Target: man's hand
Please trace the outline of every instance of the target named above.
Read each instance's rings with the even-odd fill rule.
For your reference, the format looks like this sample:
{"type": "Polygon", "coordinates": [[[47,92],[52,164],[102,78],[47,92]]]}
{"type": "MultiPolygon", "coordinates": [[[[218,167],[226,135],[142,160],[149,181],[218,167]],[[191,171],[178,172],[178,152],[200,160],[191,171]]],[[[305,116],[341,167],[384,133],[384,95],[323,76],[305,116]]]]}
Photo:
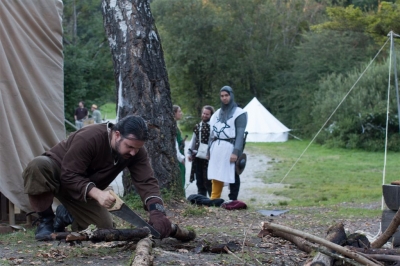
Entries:
{"type": "Polygon", "coordinates": [[[156,230],[160,233],[161,237],[162,238],[169,237],[171,233],[172,229],[171,223],[164,212],[160,210],[159,210],[155,207],[158,203],[159,206],[163,206],[163,202],[159,199],[157,198],[153,198],[148,201],[146,205],[148,210],[149,210],[150,216],[149,224],[153,226],[155,230],[156,230]]]}
{"type": "Polygon", "coordinates": [[[109,191],[103,191],[95,187],[89,191],[88,196],[89,196],[97,201],[102,206],[108,209],[109,208],[110,208],[115,204],[116,200],[110,193],[109,191]]]}
{"type": "Polygon", "coordinates": [[[157,210],[153,210],[151,211],[150,212],[150,219],[149,224],[153,226],[160,234],[162,238],[169,237],[171,233],[172,230],[171,223],[168,218],[167,218],[163,212],[157,210]]]}
{"type": "Polygon", "coordinates": [[[230,162],[236,162],[238,157],[237,155],[232,153],[230,157],[230,162]]]}

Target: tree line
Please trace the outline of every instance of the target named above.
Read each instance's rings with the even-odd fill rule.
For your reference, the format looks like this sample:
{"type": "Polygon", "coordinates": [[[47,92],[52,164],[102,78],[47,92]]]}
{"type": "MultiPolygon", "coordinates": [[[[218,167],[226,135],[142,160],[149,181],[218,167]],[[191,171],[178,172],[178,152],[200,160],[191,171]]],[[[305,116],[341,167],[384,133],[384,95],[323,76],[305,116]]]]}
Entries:
{"type": "MultiPolygon", "coordinates": [[[[400,33],[400,1],[355,0],[339,1],[317,0],[249,0],[244,2],[240,0],[151,0],[151,9],[161,38],[173,102],[181,106],[186,115],[195,119],[188,119],[185,125],[189,129],[199,118],[201,106],[208,104],[219,107],[219,88],[229,84],[234,90],[236,101],[244,107],[254,96],[299,137],[311,138],[320,128],[385,42],[390,31],[400,33]]],[[[74,0],[64,0],[65,105],[66,117],[71,116],[78,100],[95,101],[99,104],[115,100],[115,84],[111,57],[104,31],[100,6],[101,0],[78,1],[74,0]]],[[[322,144],[343,147],[382,150],[385,136],[386,114],[386,103],[388,83],[389,46],[386,45],[364,77],[338,110],[327,122],[317,141],[322,144]]],[[[389,138],[389,149],[398,150],[398,136],[397,107],[392,87],[389,138]]]]}

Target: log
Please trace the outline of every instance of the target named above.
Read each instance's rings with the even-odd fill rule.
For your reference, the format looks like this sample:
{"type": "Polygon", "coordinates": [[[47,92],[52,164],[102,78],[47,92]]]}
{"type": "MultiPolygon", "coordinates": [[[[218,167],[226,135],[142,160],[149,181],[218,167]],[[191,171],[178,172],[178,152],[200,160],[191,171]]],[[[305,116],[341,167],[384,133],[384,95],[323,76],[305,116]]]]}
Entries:
{"type": "MultiPolygon", "coordinates": [[[[327,233],[326,240],[336,244],[340,245],[345,242],[347,238],[345,233],[344,226],[341,222],[337,224],[332,226],[328,229],[327,233]]],[[[318,252],[314,257],[310,265],[311,266],[330,266],[333,264],[334,258],[325,254],[318,252]]],[[[327,249],[331,252],[333,250],[327,249]]]]}
{"type": "Polygon", "coordinates": [[[379,265],[365,257],[361,254],[355,251],[352,251],[348,249],[321,238],[315,236],[295,229],[280,225],[269,222],[262,222],[262,228],[267,230],[270,229],[278,230],[301,237],[307,240],[323,245],[328,248],[340,253],[345,256],[351,258],[360,263],[364,265],[376,266],[379,265]]]}
{"type": "Polygon", "coordinates": [[[300,250],[306,252],[306,253],[310,253],[314,250],[310,247],[311,245],[312,244],[300,237],[295,236],[289,233],[287,233],[277,230],[262,230],[258,235],[258,237],[263,237],[268,234],[274,237],[279,237],[284,239],[296,245],[300,250]]]}
{"type": "Polygon", "coordinates": [[[320,247],[315,244],[308,241],[300,237],[295,236],[278,230],[263,230],[259,233],[258,237],[262,237],[268,234],[269,235],[282,238],[294,244],[301,250],[305,252],[310,253],[314,250],[318,251],[326,255],[337,259],[346,262],[351,265],[361,266],[361,264],[349,259],[332,252],[327,249],[320,248],[320,247]]]}
{"type": "Polygon", "coordinates": [[[145,227],[144,228],[126,229],[103,229],[94,231],[92,236],[88,238],[93,242],[99,242],[104,241],[108,242],[115,241],[128,241],[139,240],[148,237],[151,233],[149,228],[145,227]]]}
{"type": "Polygon", "coordinates": [[[367,257],[380,261],[393,262],[400,262],[400,256],[389,255],[381,254],[368,254],[367,257]]]}
{"type": "Polygon", "coordinates": [[[153,261],[154,257],[152,255],[151,257],[152,247],[152,243],[151,239],[147,237],[148,238],[141,239],[138,243],[136,249],[136,254],[134,259],[131,265],[134,266],[148,266],[153,265],[153,261]]]}
{"type": "Polygon", "coordinates": [[[61,232],[53,233],[46,238],[45,241],[63,240],[64,238],[67,242],[78,241],[86,241],[99,242],[106,241],[104,242],[119,241],[130,241],[139,240],[148,237],[150,233],[150,229],[146,227],[142,228],[130,229],[99,229],[95,230],[89,234],[84,233],[70,232],[61,232]]]}
{"type": "Polygon", "coordinates": [[[358,248],[354,247],[346,246],[348,248],[355,251],[366,254],[378,254],[391,255],[395,255],[400,256],[400,250],[398,249],[374,249],[358,248]]]}
{"type": "Polygon", "coordinates": [[[194,230],[188,230],[185,228],[181,228],[176,224],[172,224],[172,231],[170,235],[170,237],[174,238],[181,241],[190,241],[195,239],[196,238],[196,234],[194,230]]]}
{"type": "Polygon", "coordinates": [[[375,241],[371,243],[371,247],[374,248],[379,248],[383,246],[396,232],[397,229],[400,224],[400,208],[396,213],[387,229],[383,232],[383,234],[378,237],[375,241]]]}

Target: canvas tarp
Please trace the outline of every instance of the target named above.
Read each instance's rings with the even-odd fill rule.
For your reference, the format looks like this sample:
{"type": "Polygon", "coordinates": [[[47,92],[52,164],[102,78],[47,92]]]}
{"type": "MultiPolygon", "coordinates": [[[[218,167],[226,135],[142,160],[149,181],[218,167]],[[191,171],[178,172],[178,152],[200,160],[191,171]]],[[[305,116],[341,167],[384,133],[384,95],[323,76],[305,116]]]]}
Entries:
{"type": "Polygon", "coordinates": [[[284,125],[276,118],[258,101],[255,96],[244,108],[248,115],[248,121],[247,125],[246,130],[248,134],[246,141],[249,142],[283,142],[287,141],[289,129],[284,125]]]}
{"type": "Polygon", "coordinates": [[[23,191],[22,172],[30,160],[44,152],[65,137],[64,116],[62,22],[62,11],[63,5],[61,0],[0,0],[0,119],[1,123],[0,132],[0,192],[18,207],[26,212],[31,210],[27,195],[23,191]]]}

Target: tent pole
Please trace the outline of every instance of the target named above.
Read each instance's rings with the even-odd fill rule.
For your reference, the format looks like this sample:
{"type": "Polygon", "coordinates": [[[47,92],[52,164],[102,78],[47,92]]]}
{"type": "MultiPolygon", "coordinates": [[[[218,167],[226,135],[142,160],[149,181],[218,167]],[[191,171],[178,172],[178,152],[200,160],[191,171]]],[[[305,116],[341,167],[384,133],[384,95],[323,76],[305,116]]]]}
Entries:
{"type": "Polygon", "coordinates": [[[393,63],[394,75],[395,87],[397,102],[398,115],[399,123],[399,134],[400,132],[400,106],[399,93],[398,86],[397,69],[397,65],[396,54],[394,44],[394,37],[400,37],[399,35],[393,33],[393,31],[390,31],[391,46],[393,58],[393,63]]]}

